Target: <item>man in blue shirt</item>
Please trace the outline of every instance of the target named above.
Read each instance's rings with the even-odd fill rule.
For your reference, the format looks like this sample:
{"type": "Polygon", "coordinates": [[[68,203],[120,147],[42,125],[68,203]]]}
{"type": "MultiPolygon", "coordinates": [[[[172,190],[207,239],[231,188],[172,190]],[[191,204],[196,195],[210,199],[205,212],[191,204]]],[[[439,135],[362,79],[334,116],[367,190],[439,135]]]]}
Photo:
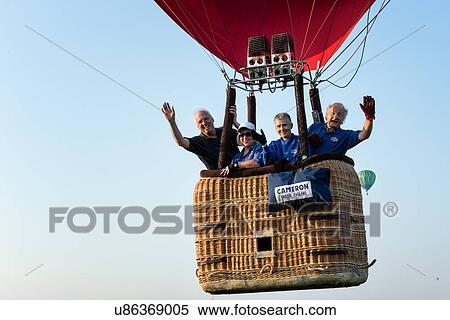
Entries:
{"type": "Polygon", "coordinates": [[[274,118],[275,129],[280,137],[280,139],[273,141],[268,145],[263,146],[264,156],[264,161],[266,165],[268,165],[277,162],[295,162],[299,160],[299,137],[292,133],[293,125],[289,114],[283,112],[277,114],[274,118]]]}
{"type": "Polygon", "coordinates": [[[348,111],[342,103],[334,103],[328,106],[326,114],[326,123],[314,123],[308,128],[309,148],[309,154],[312,155],[322,153],[334,153],[345,154],[347,150],[352,148],[361,142],[369,138],[373,128],[373,121],[375,118],[375,100],[369,96],[364,96],[363,102],[360,106],[366,117],[362,130],[347,130],[341,129],[341,125],[345,121],[348,111]]]}

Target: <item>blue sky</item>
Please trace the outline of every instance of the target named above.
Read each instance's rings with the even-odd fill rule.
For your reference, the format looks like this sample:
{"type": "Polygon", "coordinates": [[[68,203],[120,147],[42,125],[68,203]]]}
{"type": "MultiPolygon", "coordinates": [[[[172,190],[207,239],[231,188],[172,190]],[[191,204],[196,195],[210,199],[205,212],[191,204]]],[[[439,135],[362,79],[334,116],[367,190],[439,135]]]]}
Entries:
{"type": "MultiPolygon", "coordinates": [[[[199,289],[195,273],[195,251],[193,235],[154,235],[156,224],[153,220],[148,232],[138,235],[123,234],[112,218],[111,234],[102,234],[100,218],[93,233],[83,235],[71,233],[66,224],[57,225],[56,233],[49,234],[49,206],[142,206],[150,211],[160,205],[189,205],[202,165],[195,156],[182,150],[173,143],[168,125],[158,109],[164,100],[175,104],[180,129],[186,137],[197,134],[192,121],[193,112],[201,106],[210,109],[218,124],[222,123],[226,82],[201,48],[169,19],[153,2],[148,0],[124,1],[16,1],[0,0],[0,27],[0,214],[3,221],[0,225],[0,298],[173,299],[211,299],[199,289]],[[147,103],[35,33],[30,27],[152,103],[147,103]]],[[[420,27],[424,28],[364,65],[350,86],[345,89],[322,88],[322,105],[341,100],[350,110],[345,127],[359,130],[364,120],[358,104],[363,95],[371,94],[377,100],[377,117],[372,138],[347,153],[356,160],[356,170],[371,169],[377,173],[377,182],[364,201],[365,210],[370,202],[395,202],[399,208],[398,216],[391,218],[381,215],[381,238],[368,238],[369,258],[379,261],[371,268],[368,283],[355,288],[244,295],[231,298],[266,299],[405,299],[450,298],[450,259],[448,253],[450,216],[447,206],[450,156],[447,138],[449,63],[448,37],[450,5],[442,0],[425,5],[421,2],[392,1],[377,22],[369,37],[364,59],[370,59],[420,27]]],[[[269,139],[277,138],[271,122],[273,114],[294,107],[293,91],[274,94],[258,94],[258,126],[265,129],[269,139]]],[[[246,94],[237,92],[239,120],[244,120],[246,94]]]]}

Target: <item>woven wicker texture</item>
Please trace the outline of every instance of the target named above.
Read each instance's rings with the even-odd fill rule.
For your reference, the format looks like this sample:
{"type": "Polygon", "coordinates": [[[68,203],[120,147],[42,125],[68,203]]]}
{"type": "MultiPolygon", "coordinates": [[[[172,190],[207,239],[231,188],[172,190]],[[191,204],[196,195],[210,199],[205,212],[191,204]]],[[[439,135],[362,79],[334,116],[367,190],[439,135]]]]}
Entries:
{"type": "Polygon", "coordinates": [[[300,209],[287,208],[277,212],[268,212],[268,176],[264,175],[239,178],[201,178],[196,186],[194,194],[194,216],[197,259],[197,274],[202,289],[211,293],[228,293],[354,286],[367,281],[367,250],[360,184],[356,173],[351,165],[337,160],[327,160],[308,166],[315,167],[329,168],[331,173],[330,184],[334,205],[327,207],[304,206],[300,209]]]}

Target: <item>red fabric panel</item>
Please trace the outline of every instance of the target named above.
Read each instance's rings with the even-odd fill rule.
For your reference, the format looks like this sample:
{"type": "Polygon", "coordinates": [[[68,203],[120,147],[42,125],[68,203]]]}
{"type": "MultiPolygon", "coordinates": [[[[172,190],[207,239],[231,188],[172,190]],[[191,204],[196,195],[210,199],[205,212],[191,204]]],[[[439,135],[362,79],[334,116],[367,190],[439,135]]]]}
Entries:
{"type": "Polygon", "coordinates": [[[247,46],[249,37],[264,35],[270,42],[272,35],[287,32],[294,38],[295,58],[305,60],[314,70],[320,60],[320,66],[324,65],[343,43],[357,23],[375,0],[207,0],[155,0],[158,5],[181,27],[192,37],[212,53],[236,70],[246,66],[247,62],[247,46]]]}

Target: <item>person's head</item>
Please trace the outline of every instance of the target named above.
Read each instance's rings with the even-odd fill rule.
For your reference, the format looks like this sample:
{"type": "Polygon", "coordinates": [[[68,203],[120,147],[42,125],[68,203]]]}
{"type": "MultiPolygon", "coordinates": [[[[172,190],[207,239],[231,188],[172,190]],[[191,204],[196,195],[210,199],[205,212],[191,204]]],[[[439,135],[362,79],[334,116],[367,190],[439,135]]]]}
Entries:
{"type": "Polygon", "coordinates": [[[344,106],[342,103],[334,103],[330,105],[327,107],[326,118],[327,128],[333,130],[333,131],[340,128],[340,127],[344,122],[346,118],[348,111],[344,106]]]}
{"type": "Polygon", "coordinates": [[[283,113],[278,113],[274,118],[274,120],[275,128],[281,139],[286,140],[288,140],[291,136],[291,131],[293,127],[293,125],[290,117],[289,114],[282,112],[283,113]]]}
{"type": "Polygon", "coordinates": [[[203,135],[208,136],[215,135],[214,119],[213,118],[209,111],[205,109],[200,109],[195,112],[194,117],[194,121],[196,125],[199,130],[203,135]]]}
{"type": "Polygon", "coordinates": [[[255,141],[253,138],[253,134],[255,130],[255,127],[253,123],[249,122],[245,122],[240,125],[238,129],[238,133],[237,140],[238,145],[244,146],[244,148],[248,149],[253,145],[255,141]]]}

